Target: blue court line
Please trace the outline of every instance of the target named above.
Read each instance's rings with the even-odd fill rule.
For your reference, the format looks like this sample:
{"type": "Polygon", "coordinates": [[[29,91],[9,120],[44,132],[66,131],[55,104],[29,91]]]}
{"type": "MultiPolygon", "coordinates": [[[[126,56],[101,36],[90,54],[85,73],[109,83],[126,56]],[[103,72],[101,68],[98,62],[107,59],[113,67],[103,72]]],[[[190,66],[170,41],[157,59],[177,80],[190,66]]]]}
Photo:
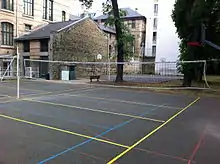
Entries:
{"type": "MultiPolygon", "coordinates": [[[[74,146],[67,149],[61,152],[46,159],[40,162],[37,163],[39,164],[44,164],[44,163],[49,161],[59,156],[64,154],[77,148],[90,142],[94,140],[94,138],[97,138],[102,136],[112,131],[124,126],[129,123],[135,120],[136,119],[138,118],[133,118],[129,120],[115,126],[114,126],[106,131],[105,131],[100,134],[96,136],[92,139],[89,139],[76,145],[74,145],[74,146]]],[[[147,112],[143,114],[139,115],[140,117],[146,115],[147,113],[148,115],[150,111],[147,112]]],[[[151,110],[151,111],[156,110],[156,108],[152,109],[151,110]]]]}

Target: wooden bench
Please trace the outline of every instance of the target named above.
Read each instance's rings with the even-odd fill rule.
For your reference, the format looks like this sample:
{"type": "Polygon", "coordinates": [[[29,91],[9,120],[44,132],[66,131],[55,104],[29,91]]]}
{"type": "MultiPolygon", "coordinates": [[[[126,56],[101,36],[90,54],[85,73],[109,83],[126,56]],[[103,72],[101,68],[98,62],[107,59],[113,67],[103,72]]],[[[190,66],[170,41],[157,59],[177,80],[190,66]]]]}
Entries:
{"type": "Polygon", "coordinates": [[[90,76],[90,82],[92,82],[92,79],[97,79],[98,82],[100,78],[100,75],[92,75],[94,76],[90,76]]]}

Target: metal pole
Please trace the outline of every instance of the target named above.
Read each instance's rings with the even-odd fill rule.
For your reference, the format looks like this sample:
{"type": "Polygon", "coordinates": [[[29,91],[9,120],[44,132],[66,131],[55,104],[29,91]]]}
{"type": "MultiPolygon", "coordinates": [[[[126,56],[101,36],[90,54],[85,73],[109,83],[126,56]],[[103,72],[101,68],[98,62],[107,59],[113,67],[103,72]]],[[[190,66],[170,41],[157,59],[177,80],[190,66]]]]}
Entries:
{"type": "MultiPolygon", "coordinates": [[[[19,51],[18,42],[16,46],[17,60],[17,99],[21,98],[20,97],[20,79],[19,70],[20,72],[19,65],[19,61],[20,59],[19,58],[20,54],[19,56],[19,51]]],[[[18,0],[16,0],[16,37],[18,37],[18,0]]]]}
{"type": "MultiPolygon", "coordinates": [[[[111,80],[110,75],[111,77],[110,72],[110,57],[109,44],[109,38],[107,33],[107,48],[108,62],[108,80],[110,81],[111,80]]],[[[111,35],[111,34],[110,33],[110,35],[111,35]]]]}

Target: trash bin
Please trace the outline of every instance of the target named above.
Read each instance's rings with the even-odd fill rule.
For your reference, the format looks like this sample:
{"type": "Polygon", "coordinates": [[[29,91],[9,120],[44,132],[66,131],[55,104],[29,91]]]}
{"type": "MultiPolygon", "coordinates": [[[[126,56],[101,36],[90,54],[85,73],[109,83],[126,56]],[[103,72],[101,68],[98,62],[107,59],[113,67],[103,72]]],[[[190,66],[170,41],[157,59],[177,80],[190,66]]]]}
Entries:
{"type": "Polygon", "coordinates": [[[76,66],[69,66],[69,80],[76,80],[75,67],[76,66]]]}
{"type": "Polygon", "coordinates": [[[50,80],[50,74],[48,72],[45,77],[46,80],[50,80]]]}

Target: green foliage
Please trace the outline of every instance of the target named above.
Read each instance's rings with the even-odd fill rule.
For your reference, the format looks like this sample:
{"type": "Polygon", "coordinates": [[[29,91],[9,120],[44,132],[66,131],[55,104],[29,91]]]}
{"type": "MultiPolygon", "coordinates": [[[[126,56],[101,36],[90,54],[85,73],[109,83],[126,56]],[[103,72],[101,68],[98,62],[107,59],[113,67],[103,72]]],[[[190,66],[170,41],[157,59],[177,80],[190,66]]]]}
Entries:
{"type": "MultiPolygon", "coordinates": [[[[181,40],[181,44],[179,46],[180,53],[179,58],[180,61],[193,60],[205,60],[215,58],[220,58],[219,52],[213,48],[206,45],[200,48],[194,47],[187,47],[187,41],[198,41],[201,33],[200,29],[202,22],[206,27],[206,39],[220,45],[220,27],[217,21],[220,17],[220,0],[177,0],[174,6],[174,9],[172,13],[172,18],[176,27],[178,36],[181,40]]],[[[195,72],[199,72],[197,70],[201,68],[193,64],[193,68],[186,65],[178,65],[179,71],[185,74],[190,72],[192,73],[189,69],[195,72]]],[[[197,76],[196,73],[194,73],[194,76],[197,76]]],[[[188,76],[183,76],[186,77],[188,76]]],[[[191,77],[194,78],[196,77],[191,77]]]]}
{"type": "MultiPolygon", "coordinates": [[[[134,37],[131,33],[129,26],[129,24],[126,24],[121,18],[119,21],[119,25],[122,31],[121,37],[119,39],[116,44],[120,44],[120,42],[123,43],[124,47],[124,59],[128,61],[129,60],[134,56],[134,51],[133,53],[134,47],[134,37]]],[[[113,13],[113,9],[111,4],[109,0],[106,1],[106,2],[102,4],[103,10],[103,14],[107,14],[108,16],[108,18],[105,23],[106,26],[114,27],[115,25],[115,19],[113,13]]],[[[119,14],[120,18],[126,16],[126,14],[127,14],[125,10],[119,9],[119,14]]]]}
{"type": "MultiPolygon", "coordinates": [[[[123,43],[124,47],[124,59],[126,60],[130,60],[134,55],[133,48],[134,50],[134,37],[131,33],[129,26],[129,24],[124,23],[122,19],[119,19],[119,25],[122,31],[122,34],[116,44],[120,44],[120,42],[123,43]]],[[[111,0],[106,0],[106,2],[102,3],[102,6],[103,14],[107,14],[109,16],[105,23],[106,26],[114,27],[115,25],[115,20],[113,12],[113,8],[111,2],[111,0]]],[[[92,6],[93,0],[78,0],[83,3],[83,5],[89,8],[92,6]]],[[[126,11],[120,9],[119,8],[119,14],[120,18],[127,15],[126,11]]]]}

